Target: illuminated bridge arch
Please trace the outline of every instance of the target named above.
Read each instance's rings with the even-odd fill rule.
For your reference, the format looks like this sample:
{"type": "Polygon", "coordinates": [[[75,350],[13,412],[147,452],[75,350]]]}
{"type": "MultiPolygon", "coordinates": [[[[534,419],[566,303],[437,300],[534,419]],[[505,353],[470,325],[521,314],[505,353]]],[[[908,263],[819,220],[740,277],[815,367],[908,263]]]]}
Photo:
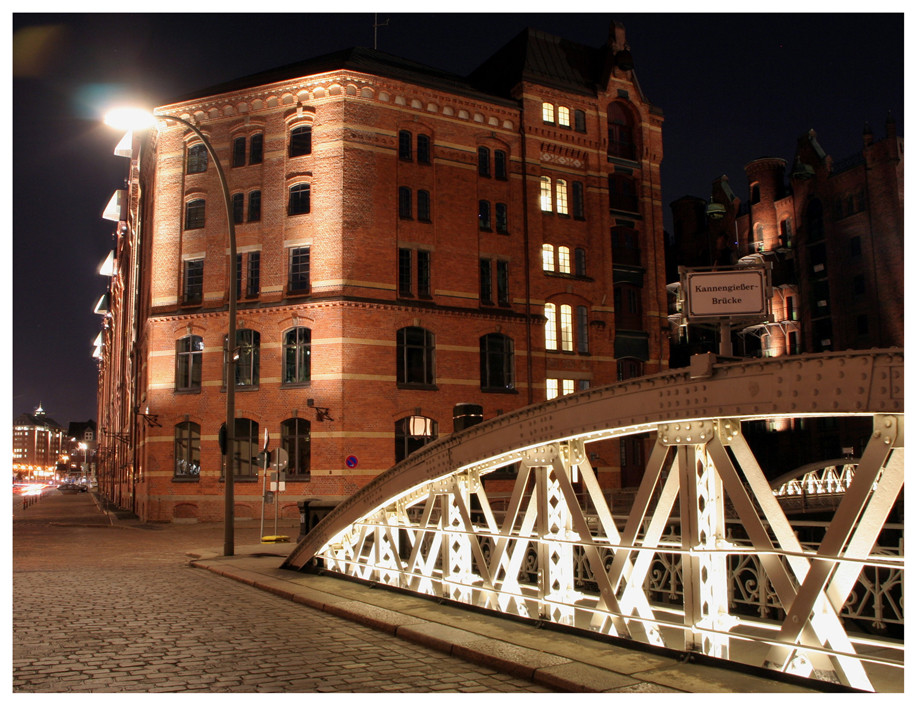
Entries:
{"type": "Polygon", "coordinates": [[[823,354],[718,364],[712,356],[695,356],[690,367],[594,389],[511,412],[423,447],[337,507],[300,542],[284,563],[285,568],[323,567],[327,571],[498,611],[599,633],[872,689],[869,670],[874,665],[903,666],[903,641],[862,640],[843,626],[845,604],[864,567],[903,575],[903,558],[876,553],[875,542],[903,486],[903,351],[887,350],[823,354]],[[838,508],[816,546],[804,544],[797,537],[740,429],[743,421],[773,418],[864,415],[873,419],[872,434],[838,508]],[[591,442],[650,432],[656,440],[631,508],[609,508],[586,450],[591,442]],[[768,585],[768,602],[757,615],[737,610],[731,576],[752,559],[757,567],[754,582],[768,585]],[[498,502],[487,493],[487,474],[512,464],[518,468],[512,493],[498,502]],[[738,522],[727,521],[726,499],[738,522]]]}

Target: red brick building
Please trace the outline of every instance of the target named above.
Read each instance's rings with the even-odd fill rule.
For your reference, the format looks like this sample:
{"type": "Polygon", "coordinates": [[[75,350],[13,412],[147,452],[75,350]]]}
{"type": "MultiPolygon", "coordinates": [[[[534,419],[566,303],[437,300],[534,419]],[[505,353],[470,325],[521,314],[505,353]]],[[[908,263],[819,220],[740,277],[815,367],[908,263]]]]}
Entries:
{"type": "MultiPolygon", "coordinates": [[[[667,367],[665,280],[660,185],[662,115],[639,89],[622,26],[612,24],[607,45],[593,49],[528,29],[466,78],[375,51],[354,48],[222,85],[156,110],[192,121],[211,141],[227,176],[236,235],[237,339],[235,477],[235,516],[258,517],[262,488],[255,462],[265,431],[290,457],[281,512],[293,517],[302,498],[340,501],[427,441],[521,406],[667,367]]],[[[101,492],[148,520],[219,519],[224,515],[219,436],[225,417],[224,347],[229,279],[226,210],[215,168],[198,138],[180,123],[161,121],[156,129],[132,136],[129,187],[121,196],[116,256],[99,353],[101,492]]],[[[640,450],[607,445],[593,460],[608,488],[617,486],[627,465],[639,464],[640,450]]]]}

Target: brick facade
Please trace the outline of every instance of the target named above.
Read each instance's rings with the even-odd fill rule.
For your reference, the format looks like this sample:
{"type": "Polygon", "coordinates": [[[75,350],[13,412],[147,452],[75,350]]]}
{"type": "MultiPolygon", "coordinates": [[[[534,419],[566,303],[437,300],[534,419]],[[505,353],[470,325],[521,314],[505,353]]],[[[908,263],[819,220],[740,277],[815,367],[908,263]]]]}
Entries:
{"type": "MultiPolygon", "coordinates": [[[[391,466],[419,440],[403,440],[396,429],[412,416],[434,420],[437,435],[452,434],[455,405],[480,405],[484,419],[545,399],[555,382],[559,394],[664,369],[668,364],[660,178],[662,114],[645,99],[635,81],[621,27],[613,24],[607,45],[594,50],[530,30],[513,40],[493,61],[536,54],[585,57],[589,76],[565,69],[542,77],[523,66],[502,76],[488,64],[468,78],[451,76],[370,50],[353,50],[231,84],[157,110],[193,121],[211,141],[226,172],[231,199],[241,200],[243,218],[236,225],[237,250],[243,263],[236,327],[259,334],[257,379],[235,389],[236,418],[257,424],[257,448],[267,428],[273,449],[282,443],[284,420],[308,421],[309,476],[289,475],[281,502],[283,516],[296,516],[298,499],[342,500],[391,466]],[[311,335],[308,380],[285,381],[286,335],[299,327],[311,335]],[[308,288],[292,287],[291,250],[308,248],[308,288]],[[291,194],[308,184],[309,212],[291,215],[291,194]],[[311,129],[308,152],[291,157],[294,129],[311,129]],[[546,305],[554,305],[556,345],[546,339],[546,305]],[[616,228],[633,236],[626,251],[611,237],[616,228]],[[247,292],[253,253],[257,255],[257,288],[247,292]],[[262,141],[261,160],[251,164],[252,137],[262,141]],[[260,216],[249,220],[253,192],[260,192],[260,216]],[[628,301],[628,315],[619,317],[615,302],[628,301]],[[550,269],[543,255],[545,244],[553,249],[550,269]]],[[[174,120],[134,139],[130,205],[120,239],[137,245],[136,318],[123,309],[124,261],[112,283],[123,303],[108,320],[100,383],[100,425],[130,416],[126,404],[148,410],[160,427],[133,420],[134,454],[102,470],[104,491],[149,521],[223,517],[219,426],[226,420],[222,354],[228,292],[227,215],[214,165],[189,174],[188,156],[198,139],[174,120]],[[199,473],[177,472],[177,434],[191,423],[199,431],[199,473]],[[181,389],[179,341],[200,336],[199,379],[181,389]],[[200,299],[187,300],[187,262],[203,260],[200,299]],[[110,374],[128,349],[135,373],[119,385],[110,374]],[[188,202],[205,201],[203,227],[187,227],[188,202]],[[117,334],[133,327],[135,343],[117,334]]],[[[236,516],[257,518],[261,507],[261,479],[243,474],[235,482],[236,516]]],[[[608,488],[621,484],[620,451],[610,442],[595,451],[595,465],[608,488]]],[[[248,369],[247,351],[238,363],[248,369]]]]}

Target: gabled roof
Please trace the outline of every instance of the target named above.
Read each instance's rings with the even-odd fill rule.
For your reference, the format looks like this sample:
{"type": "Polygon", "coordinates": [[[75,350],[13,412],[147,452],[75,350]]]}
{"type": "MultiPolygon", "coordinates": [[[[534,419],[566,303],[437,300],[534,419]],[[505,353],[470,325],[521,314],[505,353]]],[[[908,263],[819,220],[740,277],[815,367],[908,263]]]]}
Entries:
{"type": "Polygon", "coordinates": [[[63,431],[63,427],[53,419],[47,416],[43,413],[39,414],[22,413],[15,418],[14,423],[15,426],[28,426],[49,428],[63,431]]]}

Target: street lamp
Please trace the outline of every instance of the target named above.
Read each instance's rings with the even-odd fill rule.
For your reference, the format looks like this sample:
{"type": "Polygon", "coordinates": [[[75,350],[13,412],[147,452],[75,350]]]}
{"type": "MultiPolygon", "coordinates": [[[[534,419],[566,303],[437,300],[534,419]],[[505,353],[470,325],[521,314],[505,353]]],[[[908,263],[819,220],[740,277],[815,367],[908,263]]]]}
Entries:
{"type": "Polygon", "coordinates": [[[228,186],[222,165],[208,138],[192,123],[178,116],[154,114],[141,109],[125,108],[111,111],[105,116],[105,124],[124,130],[139,130],[151,127],[157,119],[174,121],[182,124],[191,130],[202,142],[215,165],[220,182],[226,211],[229,243],[228,294],[228,331],[224,351],[226,378],[226,419],[224,465],[224,556],[234,556],[234,482],[232,458],[235,426],[235,362],[236,330],[236,288],[234,280],[236,256],[236,239],[233,214],[228,186]]]}

